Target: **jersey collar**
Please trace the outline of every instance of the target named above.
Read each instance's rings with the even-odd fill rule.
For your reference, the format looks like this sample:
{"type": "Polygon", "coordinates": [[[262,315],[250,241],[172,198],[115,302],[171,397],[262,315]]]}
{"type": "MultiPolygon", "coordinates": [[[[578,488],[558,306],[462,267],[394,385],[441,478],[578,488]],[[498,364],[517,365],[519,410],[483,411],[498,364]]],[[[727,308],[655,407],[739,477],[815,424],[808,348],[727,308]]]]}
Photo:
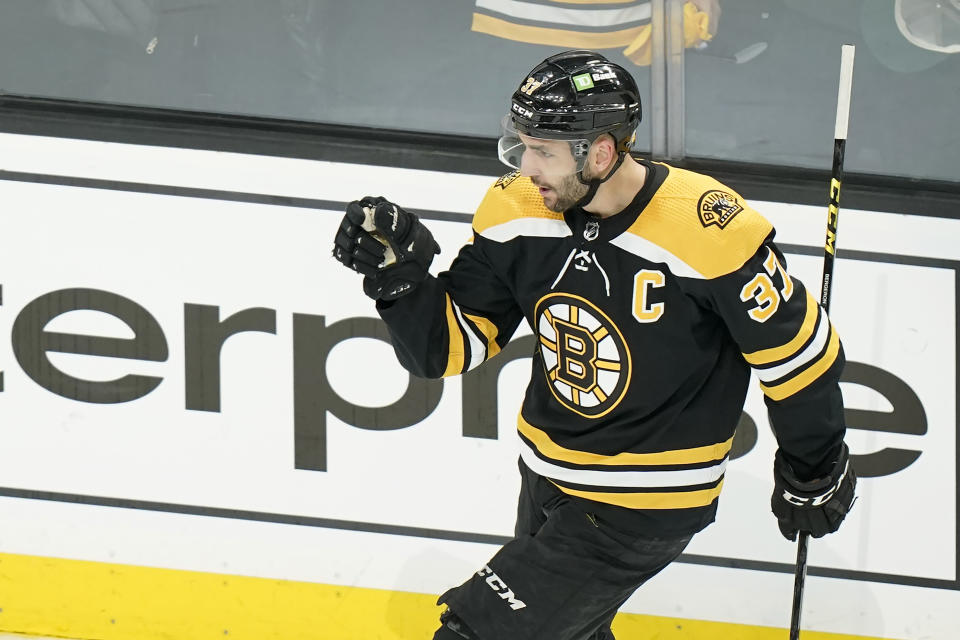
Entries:
{"type": "Polygon", "coordinates": [[[646,180],[633,199],[623,210],[611,216],[601,218],[585,211],[580,207],[574,207],[564,212],[564,220],[571,230],[574,241],[580,244],[606,242],[620,235],[630,227],[648,204],[669,173],[669,168],[661,164],[655,164],[640,158],[634,158],[648,169],[646,180]]]}

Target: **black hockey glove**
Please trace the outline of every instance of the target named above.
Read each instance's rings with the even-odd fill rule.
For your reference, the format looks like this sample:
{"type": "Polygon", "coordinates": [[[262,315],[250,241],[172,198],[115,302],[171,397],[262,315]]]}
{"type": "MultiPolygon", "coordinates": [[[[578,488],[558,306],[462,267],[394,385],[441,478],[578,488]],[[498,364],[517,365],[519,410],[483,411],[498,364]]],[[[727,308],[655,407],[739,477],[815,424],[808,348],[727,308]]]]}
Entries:
{"type": "Polygon", "coordinates": [[[777,519],[782,534],[789,540],[796,540],[798,531],[807,532],[817,538],[836,531],[855,502],[856,475],[850,465],[847,445],[842,443],[840,457],[834,463],[828,476],[808,481],[802,481],[797,478],[788,462],[784,458],[779,450],[776,454],[774,464],[774,478],[775,486],[771,502],[772,510],[777,519]]]}
{"type": "Polygon", "coordinates": [[[394,300],[410,292],[426,278],[432,259],[440,250],[432,235],[415,214],[406,211],[381,197],[366,197],[349,204],[334,243],[333,255],[338,261],[364,275],[363,287],[365,294],[376,300],[394,300]]]}

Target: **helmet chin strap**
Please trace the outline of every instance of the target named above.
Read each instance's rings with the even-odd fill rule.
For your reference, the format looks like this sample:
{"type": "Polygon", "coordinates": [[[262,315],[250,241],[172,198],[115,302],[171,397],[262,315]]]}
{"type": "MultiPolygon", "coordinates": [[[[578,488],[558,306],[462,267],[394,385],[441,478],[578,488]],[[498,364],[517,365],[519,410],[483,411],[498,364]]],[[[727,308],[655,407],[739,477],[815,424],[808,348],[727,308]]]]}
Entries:
{"type": "Polygon", "coordinates": [[[613,167],[603,179],[595,178],[588,180],[584,178],[582,170],[576,173],[579,182],[584,185],[588,186],[588,190],[586,194],[574,204],[572,208],[586,206],[594,197],[600,185],[611,178],[619,168],[624,160],[626,155],[626,151],[620,151],[616,162],[613,167]]]}

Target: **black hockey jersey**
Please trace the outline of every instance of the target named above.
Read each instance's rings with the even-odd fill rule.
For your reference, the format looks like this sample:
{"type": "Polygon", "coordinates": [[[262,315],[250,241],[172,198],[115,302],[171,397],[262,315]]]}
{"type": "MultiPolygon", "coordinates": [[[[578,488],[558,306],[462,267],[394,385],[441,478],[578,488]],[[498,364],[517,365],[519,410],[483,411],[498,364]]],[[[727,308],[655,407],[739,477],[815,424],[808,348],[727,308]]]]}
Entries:
{"type": "Polygon", "coordinates": [[[398,358],[412,373],[427,377],[458,375],[498,354],[524,319],[538,338],[530,380],[518,420],[522,462],[570,495],[642,514],[660,531],[694,532],[713,520],[734,434],[746,396],[751,366],[758,376],[781,449],[801,477],[819,476],[836,457],[844,434],[839,377],[845,358],[837,334],[822,309],[799,280],[789,277],[785,258],[773,241],[773,226],[732,190],[708,176],[640,160],[649,170],[645,185],[624,211],[601,220],[578,208],[559,214],[546,209],[535,185],[514,172],[493,184],[473,217],[473,241],[464,246],[448,271],[426,280],[412,294],[377,308],[388,326],[398,358]]]}

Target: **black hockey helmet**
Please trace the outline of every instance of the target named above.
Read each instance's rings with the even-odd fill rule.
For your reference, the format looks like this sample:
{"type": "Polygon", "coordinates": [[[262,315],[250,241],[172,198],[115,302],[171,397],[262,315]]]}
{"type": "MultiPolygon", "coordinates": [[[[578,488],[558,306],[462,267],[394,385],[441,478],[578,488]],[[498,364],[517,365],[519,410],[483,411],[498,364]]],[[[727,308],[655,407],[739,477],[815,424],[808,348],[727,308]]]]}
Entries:
{"type": "MultiPolygon", "coordinates": [[[[636,82],[624,68],[596,52],[585,50],[571,50],[547,58],[528,73],[512,96],[510,114],[504,119],[500,150],[500,159],[510,166],[519,168],[519,157],[511,149],[523,151],[517,133],[541,139],[586,141],[586,147],[602,134],[609,133],[615,138],[618,152],[625,153],[630,149],[636,128],[641,120],[641,100],[636,82]]],[[[586,148],[571,145],[575,155],[586,152],[586,148]]]]}

